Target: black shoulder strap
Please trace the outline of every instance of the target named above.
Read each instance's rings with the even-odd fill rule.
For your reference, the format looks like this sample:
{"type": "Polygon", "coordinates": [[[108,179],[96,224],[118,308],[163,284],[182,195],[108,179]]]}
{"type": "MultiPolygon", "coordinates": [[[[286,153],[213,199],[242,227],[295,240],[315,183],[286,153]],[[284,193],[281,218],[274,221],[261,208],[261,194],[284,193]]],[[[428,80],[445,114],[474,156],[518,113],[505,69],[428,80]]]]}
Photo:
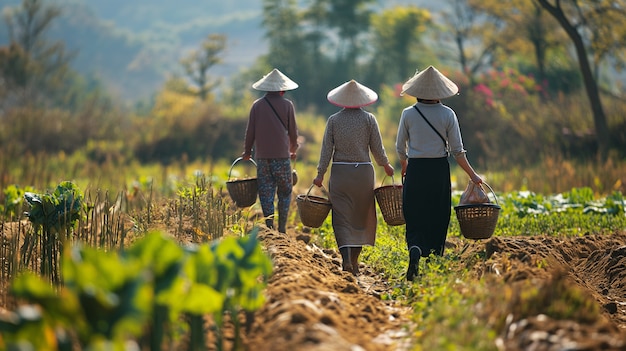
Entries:
{"type": "MultiPolygon", "coordinates": [[[[277,112],[273,106],[267,98],[268,97],[264,97],[264,99],[269,105],[273,111],[275,115],[281,123],[286,130],[288,131],[288,128],[280,117],[277,112]]],[[[289,121],[286,122],[289,123],[289,121]]]]}
{"type": "Polygon", "coordinates": [[[449,155],[449,148],[447,140],[446,140],[428,120],[415,104],[413,106],[427,123],[436,133],[440,138],[443,141],[445,149],[447,155],[449,155]]]}

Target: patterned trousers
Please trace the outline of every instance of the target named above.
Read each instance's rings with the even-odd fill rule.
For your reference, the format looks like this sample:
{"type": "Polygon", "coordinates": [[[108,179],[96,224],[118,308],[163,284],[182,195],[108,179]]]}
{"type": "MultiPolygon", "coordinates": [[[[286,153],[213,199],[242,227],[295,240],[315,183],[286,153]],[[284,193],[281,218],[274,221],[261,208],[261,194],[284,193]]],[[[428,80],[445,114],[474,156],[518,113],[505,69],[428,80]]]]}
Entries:
{"type": "Polygon", "coordinates": [[[269,227],[273,227],[273,217],[275,210],[274,202],[277,194],[278,200],[278,230],[283,233],[285,232],[287,219],[291,201],[292,187],[292,175],[291,164],[289,158],[283,158],[279,159],[261,159],[257,160],[257,177],[259,198],[264,216],[269,227]]]}

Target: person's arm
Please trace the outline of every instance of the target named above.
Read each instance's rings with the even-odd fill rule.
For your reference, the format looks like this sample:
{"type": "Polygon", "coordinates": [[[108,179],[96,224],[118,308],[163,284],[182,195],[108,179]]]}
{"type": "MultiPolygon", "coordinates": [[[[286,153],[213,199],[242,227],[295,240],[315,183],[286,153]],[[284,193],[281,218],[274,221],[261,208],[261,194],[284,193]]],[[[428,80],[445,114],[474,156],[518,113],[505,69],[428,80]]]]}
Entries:
{"type": "Polygon", "coordinates": [[[396,147],[396,152],[399,158],[401,165],[401,176],[404,177],[406,173],[406,170],[408,162],[407,150],[408,132],[405,125],[404,120],[404,111],[401,116],[398,128],[395,147],[396,147]]]}
{"type": "Polygon", "coordinates": [[[387,176],[392,177],[394,174],[394,170],[393,166],[389,163],[388,163],[384,165],[384,169],[387,176]]]}
{"type": "Polygon", "coordinates": [[[459,165],[466,173],[475,184],[479,185],[483,182],[482,178],[478,175],[470,164],[466,157],[466,153],[461,153],[454,156],[454,157],[456,161],[459,165]]]}
{"type": "Polygon", "coordinates": [[[382,136],[375,116],[371,113],[371,130],[370,134],[369,147],[376,162],[379,166],[383,166],[387,175],[392,177],[393,173],[393,167],[391,166],[383,144],[382,136]]]}
{"type": "Polygon", "coordinates": [[[463,146],[462,138],[456,114],[452,109],[449,109],[450,113],[449,125],[447,130],[449,141],[450,151],[459,165],[476,185],[480,185],[483,181],[470,164],[466,156],[466,151],[463,146]]]}
{"type": "Polygon", "coordinates": [[[295,113],[295,108],[291,102],[288,117],[288,125],[289,127],[288,132],[290,148],[290,158],[295,161],[296,156],[296,152],[299,147],[297,140],[298,138],[298,132],[296,120],[295,116],[296,112],[295,113]]]}
{"type": "Polygon", "coordinates": [[[316,186],[321,187],[323,183],[324,176],[330,163],[332,156],[334,152],[334,148],[332,132],[332,125],[333,121],[331,117],[327,122],[324,135],[320,152],[320,157],[317,168],[318,172],[316,178],[312,181],[316,186]]]}
{"type": "Polygon", "coordinates": [[[394,168],[390,163],[383,145],[382,136],[376,119],[372,113],[372,131],[370,137],[370,149],[378,165],[383,167],[387,176],[391,177],[394,173],[394,168]]]}
{"type": "Polygon", "coordinates": [[[244,145],[244,150],[241,157],[245,160],[249,160],[251,158],[253,145],[255,140],[255,123],[256,119],[254,117],[254,104],[250,111],[247,125],[245,134],[244,145]]]}
{"type": "Polygon", "coordinates": [[[401,166],[401,175],[403,178],[406,174],[406,170],[408,165],[408,160],[406,159],[402,159],[404,160],[400,160],[401,166]]]}

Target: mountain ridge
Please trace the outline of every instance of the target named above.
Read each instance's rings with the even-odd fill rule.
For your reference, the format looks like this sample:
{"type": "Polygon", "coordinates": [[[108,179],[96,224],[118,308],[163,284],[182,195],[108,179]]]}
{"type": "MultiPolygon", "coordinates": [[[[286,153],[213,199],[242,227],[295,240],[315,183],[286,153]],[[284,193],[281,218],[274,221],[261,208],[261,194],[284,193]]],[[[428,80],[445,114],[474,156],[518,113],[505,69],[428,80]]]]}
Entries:
{"type": "MultiPolygon", "coordinates": [[[[262,0],[240,0],[233,2],[209,0],[199,4],[197,0],[180,0],[174,3],[164,0],[118,0],[98,1],[76,0],[56,0],[43,2],[61,8],[61,15],[52,25],[46,37],[53,41],[62,41],[68,50],[77,54],[70,65],[80,73],[103,82],[107,88],[121,99],[131,102],[151,97],[162,85],[169,75],[183,73],[179,62],[190,50],[198,48],[208,34],[223,34],[227,36],[227,44],[222,56],[222,63],[212,68],[210,74],[225,80],[254,63],[257,58],[268,51],[262,26],[262,0]]],[[[429,5],[423,0],[391,1],[379,3],[379,8],[411,4],[427,8],[440,5],[429,5]]],[[[5,24],[0,30],[0,46],[8,42],[8,31],[5,24]]],[[[11,7],[19,6],[22,0],[5,0],[2,10],[6,11],[11,7]]]]}

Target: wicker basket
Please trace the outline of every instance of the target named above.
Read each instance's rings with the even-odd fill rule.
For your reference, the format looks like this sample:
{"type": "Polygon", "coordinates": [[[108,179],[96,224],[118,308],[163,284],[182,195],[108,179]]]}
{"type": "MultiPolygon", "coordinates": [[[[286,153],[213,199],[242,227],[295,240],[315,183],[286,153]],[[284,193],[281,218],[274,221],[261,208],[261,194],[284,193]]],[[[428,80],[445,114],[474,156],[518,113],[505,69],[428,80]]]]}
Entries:
{"type": "MultiPolygon", "coordinates": [[[[297,195],[296,200],[299,216],[303,224],[308,227],[317,228],[322,225],[329,213],[332,207],[330,200],[327,198],[310,195],[310,193],[314,185],[311,186],[306,194],[301,194],[297,195]]],[[[322,190],[326,190],[322,188],[322,190]]]]}
{"type": "Polygon", "coordinates": [[[392,176],[392,185],[388,185],[384,186],[382,185],[386,177],[384,177],[380,187],[374,189],[375,197],[383,215],[383,217],[386,223],[391,226],[396,226],[405,224],[405,220],[403,214],[403,203],[402,199],[403,185],[399,184],[394,184],[392,176]]]}
{"type": "MultiPolygon", "coordinates": [[[[249,178],[232,180],[230,179],[232,170],[235,164],[244,158],[238,157],[233,163],[229,171],[228,181],[225,183],[230,196],[237,206],[241,208],[252,206],[257,201],[258,187],[257,178],[249,178]]],[[[250,160],[256,168],[256,163],[253,159],[250,160]]]]}
{"type": "MultiPolygon", "coordinates": [[[[497,204],[487,203],[481,204],[471,204],[461,205],[454,207],[460,227],[461,233],[465,238],[472,239],[486,239],[492,236],[497,223],[501,207],[497,204]]],[[[493,190],[488,184],[484,183],[493,194],[498,204],[498,200],[493,190]]]]}

